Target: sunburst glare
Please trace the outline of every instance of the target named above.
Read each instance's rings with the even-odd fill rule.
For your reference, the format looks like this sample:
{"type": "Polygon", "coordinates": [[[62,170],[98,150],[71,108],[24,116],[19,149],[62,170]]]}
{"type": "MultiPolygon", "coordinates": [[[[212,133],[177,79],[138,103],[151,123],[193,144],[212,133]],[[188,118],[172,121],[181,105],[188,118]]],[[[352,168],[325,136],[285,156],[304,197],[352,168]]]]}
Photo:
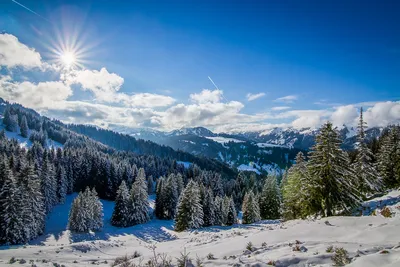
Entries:
{"type": "Polygon", "coordinates": [[[74,65],[76,61],[76,59],[74,53],[69,51],[65,51],[61,56],[60,59],[62,62],[66,67],[70,67],[74,65]]]}

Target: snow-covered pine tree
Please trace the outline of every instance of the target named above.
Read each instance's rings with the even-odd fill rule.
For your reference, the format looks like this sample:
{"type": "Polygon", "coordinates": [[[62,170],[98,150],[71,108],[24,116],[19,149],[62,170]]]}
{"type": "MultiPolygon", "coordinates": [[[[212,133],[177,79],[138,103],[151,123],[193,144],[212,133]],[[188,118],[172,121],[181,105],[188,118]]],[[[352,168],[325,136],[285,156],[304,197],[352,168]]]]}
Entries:
{"type": "Polygon", "coordinates": [[[21,136],[27,138],[28,136],[28,130],[29,130],[27,122],[26,117],[24,114],[21,119],[20,126],[20,132],[21,136]]]}
{"type": "Polygon", "coordinates": [[[175,231],[183,231],[187,229],[200,228],[203,224],[203,210],[201,205],[200,192],[198,184],[192,180],[187,184],[187,185],[181,195],[177,209],[177,213],[175,219],[175,231]]]}
{"type": "Polygon", "coordinates": [[[12,172],[8,166],[7,162],[2,162],[0,165],[0,171],[1,175],[4,175],[4,180],[3,185],[0,192],[0,243],[15,244],[22,243],[26,241],[26,229],[24,224],[23,215],[24,210],[25,212],[25,207],[23,207],[23,196],[21,191],[17,186],[14,178],[12,172]]]}
{"type": "Polygon", "coordinates": [[[215,216],[214,221],[214,225],[222,225],[225,223],[224,218],[224,203],[223,198],[219,197],[221,196],[216,196],[214,200],[214,212],[215,216]]]}
{"type": "Polygon", "coordinates": [[[278,219],[280,216],[280,205],[281,205],[279,188],[277,182],[276,175],[269,175],[265,181],[263,189],[261,193],[259,201],[260,213],[262,219],[278,219]]]}
{"type": "Polygon", "coordinates": [[[282,186],[283,208],[283,215],[285,219],[295,219],[300,217],[304,218],[309,215],[318,211],[321,210],[320,203],[316,202],[316,207],[313,206],[311,201],[314,199],[318,199],[320,198],[315,196],[313,188],[317,188],[316,184],[313,184],[315,181],[311,179],[303,153],[299,152],[296,157],[296,162],[287,172],[287,177],[284,182],[282,186]]]}
{"type": "Polygon", "coordinates": [[[170,174],[163,188],[164,192],[163,193],[164,199],[163,197],[164,204],[163,202],[165,220],[166,219],[172,219],[175,217],[176,211],[176,207],[178,203],[179,198],[176,177],[174,174],[170,174]]]}
{"type": "Polygon", "coordinates": [[[19,187],[22,191],[24,204],[23,205],[23,217],[25,228],[26,235],[26,239],[29,240],[33,239],[44,232],[45,222],[45,214],[44,199],[41,193],[40,182],[38,177],[32,165],[23,166],[19,174],[18,173],[20,183],[19,187]]]}
{"type": "Polygon", "coordinates": [[[147,182],[148,194],[153,194],[154,192],[154,180],[152,176],[153,175],[149,175],[147,178],[147,182]]]}
{"type": "Polygon", "coordinates": [[[160,177],[157,181],[156,193],[155,208],[155,216],[159,219],[165,219],[165,215],[164,198],[164,187],[165,179],[164,177],[160,177]]]}
{"type": "Polygon", "coordinates": [[[11,108],[7,107],[4,112],[3,123],[4,124],[7,131],[16,132],[18,127],[18,118],[17,116],[12,114],[10,109],[11,108]]]}
{"type": "Polygon", "coordinates": [[[69,213],[68,229],[72,231],[80,232],[97,231],[101,229],[103,225],[103,212],[102,205],[99,199],[95,190],[91,190],[87,187],[84,192],[80,192],[74,200],[69,213]]]}
{"type": "Polygon", "coordinates": [[[83,204],[84,200],[83,199],[83,194],[81,191],[75,199],[74,199],[70,209],[69,215],[68,226],[67,226],[69,230],[79,232],[85,232],[89,230],[87,224],[86,226],[88,214],[87,213],[88,211],[84,209],[83,204]]]}
{"type": "Polygon", "coordinates": [[[229,210],[230,201],[228,196],[224,196],[222,199],[222,219],[223,225],[227,225],[228,218],[228,214],[229,210]]]}
{"type": "Polygon", "coordinates": [[[13,132],[17,132],[18,128],[18,116],[16,115],[10,115],[9,123],[6,125],[6,129],[9,131],[13,132]]]}
{"type": "Polygon", "coordinates": [[[122,181],[120,186],[117,192],[117,196],[115,201],[115,205],[111,220],[111,224],[115,226],[124,227],[130,226],[130,209],[129,209],[131,205],[130,202],[130,196],[128,188],[126,185],[125,181],[122,181]]]}
{"type": "Polygon", "coordinates": [[[383,181],[386,188],[393,188],[397,187],[400,183],[400,126],[392,126],[390,129],[388,134],[382,137],[382,144],[378,154],[378,169],[383,181]]]}
{"type": "Polygon", "coordinates": [[[176,175],[177,187],[178,195],[178,199],[184,188],[184,183],[182,175],[179,173],[177,174],[176,175]]]}
{"type": "Polygon", "coordinates": [[[209,189],[205,189],[205,192],[202,206],[203,208],[203,226],[210,226],[214,225],[215,221],[215,213],[214,208],[215,210],[213,193],[210,187],[209,189]]]}
{"type": "Polygon", "coordinates": [[[4,128],[8,129],[7,128],[10,123],[10,120],[11,114],[9,106],[6,106],[6,107],[3,113],[3,119],[2,121],[5,126],[7,126],[4,128]]]}
{"type": "Polygon", "coordinates": [[[91,210],[91,219],[90,230],[95,231],[100,231],[103,226],[103,208],[102,204],[99,199],[96,191],[94,187],[90,192],[89,199],[89,206],[91,210]]]}
{"type": "Polygon", "coordinates": [[[130,214],[131,216],[130,221],[132,225],[140,224],[145,223],[149,221],[148,206],[148,197],[145,173],[143,168],[140,168],[137,176],[135,181],[132,186],[131,193],[130,191],[131,197],[131,210],[130,214]]]}
{"type": "Polygon", "coordinates": [[[360,200],[360,195],[356,188],[356,178],[353,170],[350,165],[350,161],[348,156],[340,147],[342,142],[339,133],[333,128],[332,123],[328,122],[322,126],[319,133],[316,137],[316,143],[310,153],[310,159],[308,164],[311,176],[316,186],[315,189],[319,192],[320,202],[323,206],[324,216],[332,216],[336,210],[344,210],[348,211],[352,208],[357,206],[360,200]]]}
{"type": "Polygon", "coordinates": [[[63,166],[60,164],[59,163],[56,170],[57,190],[57,197],[58,203],[64,204],[63,203],[65,202],[68,189],[68,183],[65,170],[63,166]]]}
{"type": "Polygon", "coordinates": [[[47,214],[51,211],[55,204],[57,204],[57,186],[55,178],[55,173],[53,165],[51,163],[48,158],[48,154],[46,152],[43,157],[45,157],[43,159],[41,171],[41,189],[44,199],[46,214],[47,214]]]}
{"type": "Polygon", "coordinates": [[[237,223],[237,212],[235,206],[235,204],[232,197],[230,197],[229,200],[227,216],[227,219],[225,224],[229,226],[237,223]]]}
{"type": "Polygon", "coordinates": [[[251,191],[247,193],[246,194],[243,201],[242,210],[243,214],[242,221],[243,224],[250,224],[258,221],[261,220],[259,206],[256,200],[256,198],[253,192],[251,191]]]}
{"type": "Polygon", "coordinates": [[[372,153],[367,144],[365,138],[365,129],[367,128],[367,124],[363,118],[363,110],[361,106],[359,121],[357,129],[358,129],[357,138],[358,143],[357,150],[357,154],[355,162],[353,163],[353,167],[357,178],[358,188],[360,192],[364,197],[368,194],[381,191],[382,186],[382,182],[376,169],[372,161],[372,153]]]}

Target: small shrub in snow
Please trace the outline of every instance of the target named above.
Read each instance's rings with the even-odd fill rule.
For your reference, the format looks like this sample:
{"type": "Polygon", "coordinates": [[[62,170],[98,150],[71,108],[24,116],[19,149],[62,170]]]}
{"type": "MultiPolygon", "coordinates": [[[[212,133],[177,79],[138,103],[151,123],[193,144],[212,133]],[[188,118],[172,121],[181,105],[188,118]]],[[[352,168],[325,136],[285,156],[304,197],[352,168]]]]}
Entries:
{"type": "Polygon", "coordinates": [[[296,246],[293,246],[292,250],[295,251],[299,252],[300,250],[301,252],[300,247],[299,245],[294,245],[296,246]]]}
{"type": "Polygon", "coordinates": [[[196,258],[196,267],[203,267],[204,265],[203,266],[203,262],[197,255],[196,258]]]}
{"type": "Polygon", "coordinates": [[[334,250],[334,249],[332,245],[330,246],[326,249],[327,254],[328,253],[332,253],[334,250]]]}
{"type": "Polygon", "coordinates": [[[12,264],[16,262],[16,261],[15,257],[13,257],[9,260],[9,264],[12,264]]]}
{"type": "Polygon", "coordinates": [[[305,246],[301,246],[297,244],[295,246],[294,245],[292,249],[293,251],[302,252],[307,252],[308,250],[305,246]]]}
{"type": "Polygon", "coordinates": [[[263,242],[262,245],[263,248],[267,247],[267,243],[265,242],[263,242]]]}
{"type": "Polygon", "coordinates": [[[127,255],[119,257],[116,258],[114,262],[114,263],[111,264],[111,266],[115,266],[119,265],[122,266],[126,266],[126,267],[130,266],[130,260],[140,257],[142,255],[137,251],[136,251],[131,255],[129,256],[127,255]]]}
{"type": "Polygon", "coordinates": [[[254,246],[253,246],[252,242],[248,242],[246,246],[246,249],[250,251],[253,251],[254,250],[254,246]]]}
{"type": "Polygon", "coordinates": [[[392,217],[392,213],[388,207],[384,207],[380,212],[382,216],[384,216],[386,218],[390,218],[392,217]]]}
{"type": "Polygon", "coordinates": [[[272,260],[271,260],[267,262],[267,265],[276,266],[276,262],[272,260]]]}
{"type": "Polygon", "coordinates": [[[223,259],[226,260],[228,259],[227,256],[224,256],[223,259]]]}
{"type": "Polygon", "coordinates": [[[387,250],[384,250],[380,251],[380,254],[389,254],[389,251],[387,250]]]}
{"type": "Polygon", "coordinates": [[[210,260],[215,260],[216,259],[214,255],[211,253],[210,252],[207,256],[207,259],[210,260]]]}
{"type": "Polygon", "coordinates": [[[19,262],[21,264],[25,264],[26,262],[26,260],[24,259],[20,259],[19,262]]]}
{"type": "Polygon", "coordinates": [[[350,263],[351,261],[349,257],[348,256],[348,251],[343,248],[335,248],[335,252],[333,256],[332,257],[332,261],[334,262],[334,266],[345,266],[345,265],[350,263]]]}
{"type": "Polygon", "coordinates": [[[189,256],[190,253],[186,253],[186,249],[185,248],[184,252],[179,253],[182,255],[178,258],[177,259],[177,266],[180,267],[185,267],[190,266],[192,265],[192,261],[189,256]]]}

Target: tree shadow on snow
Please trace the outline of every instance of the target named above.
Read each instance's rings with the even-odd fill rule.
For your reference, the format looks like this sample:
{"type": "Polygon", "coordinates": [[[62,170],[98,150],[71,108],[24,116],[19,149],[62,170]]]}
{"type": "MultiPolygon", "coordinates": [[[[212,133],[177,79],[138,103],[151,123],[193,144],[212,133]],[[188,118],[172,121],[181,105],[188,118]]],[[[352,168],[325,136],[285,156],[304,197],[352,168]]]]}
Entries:
{"type": "Polygon", "coordinates": [[[68,196],[66,201],[64,204],[56,206],[47,218],[45,234],[29,243],[33,245],[48,245],[52,243],[63,244],[74,243],[83,241],[108,240],[113,237],[132,235],[137,238],[147,241],[155,241],[160,242],[172,240],[177,238],[169,232],[173,230],[173,220],[161,220],[153,219],[147,223],[124,228],[112,226],[110,222],[115,202],[102,200],[104,217],[104,225],[102,230],[97,232],[83,233],[77,233],[66,230],[67,226],[69,210],[73,200],[78,194],[73,194],[68,196]]]}

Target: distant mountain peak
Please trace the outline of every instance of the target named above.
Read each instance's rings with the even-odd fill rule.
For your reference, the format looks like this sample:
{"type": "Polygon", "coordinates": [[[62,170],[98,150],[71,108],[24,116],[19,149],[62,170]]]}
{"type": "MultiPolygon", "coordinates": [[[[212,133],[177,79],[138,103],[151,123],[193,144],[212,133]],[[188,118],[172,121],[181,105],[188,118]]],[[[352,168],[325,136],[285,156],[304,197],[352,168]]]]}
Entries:
{"type": "Polygon", "coordinates": [[[205,127],[193,127],[191,128],[182,128],[178,130],[175,130],[167,134],[170,135],[178,136],[181,135],[195,135],[197,136],[212,137],[217,135],[205,127]]]}

